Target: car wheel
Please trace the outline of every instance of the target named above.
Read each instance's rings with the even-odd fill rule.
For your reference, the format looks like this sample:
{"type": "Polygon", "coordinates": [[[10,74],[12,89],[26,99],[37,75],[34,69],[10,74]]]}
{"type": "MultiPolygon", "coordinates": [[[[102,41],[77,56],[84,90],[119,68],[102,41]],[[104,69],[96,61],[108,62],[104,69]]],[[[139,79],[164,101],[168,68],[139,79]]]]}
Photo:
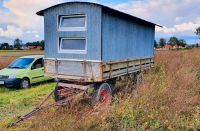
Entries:
{"type": "Polygon", "coordinates": [[[24,89],[30,88],[30,80],[27,78],[23,78],[20,84],[20,86],[23,90],[24,89]]]}

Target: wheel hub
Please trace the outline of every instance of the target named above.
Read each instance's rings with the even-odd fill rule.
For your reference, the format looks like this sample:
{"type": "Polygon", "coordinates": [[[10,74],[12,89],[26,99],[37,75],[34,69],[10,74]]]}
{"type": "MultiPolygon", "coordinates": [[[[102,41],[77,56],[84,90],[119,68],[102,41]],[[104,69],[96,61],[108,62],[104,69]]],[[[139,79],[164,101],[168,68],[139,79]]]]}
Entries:
{"type": "Polygon", "coordinates": [[[26,88],[27,88],[29,84],[28,81],[24,80],[22,84],[23,87],[26,88]]]}
{"type": "Polygon", "coordinates": [[[110,101],[110,96],[108,91],[106,90],[101,90],[100,93],[100,106],[103,107],[107,107],[109,105],[110,101]]]}

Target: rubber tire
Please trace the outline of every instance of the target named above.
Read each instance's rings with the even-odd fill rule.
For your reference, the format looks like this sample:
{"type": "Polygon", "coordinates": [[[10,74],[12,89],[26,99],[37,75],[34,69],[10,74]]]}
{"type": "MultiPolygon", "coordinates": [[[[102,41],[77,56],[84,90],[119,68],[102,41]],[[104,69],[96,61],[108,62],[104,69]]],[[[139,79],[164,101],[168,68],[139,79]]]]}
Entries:
{"type": "Polygon", "coordinates": [[[91,104],[94,105],[98,104],[99,102],[100,104],[101,98],[101,93],[103,90],[107,92],[108,98],[108,100],[106,101],[108,101],[104,106],[102,102],[101,104],[103,105],[99,107],[102,109],[103,109],[110,105],[112,98],[112,91],[111,86],[107,83],[103,83],[99,85],[98,84],[92,96],[91,104]]]}
{"type": "Polygon", "coordinates": [[[54,98],[55,102],[57,102],[64,99],[65,98],[61,98],[58,93],[58,90],[62,89],[62,87],[56,86],[56,88],[54,90],[54,98]]]}
{"type": "Polygon", "coordinates": [[[23,78],[20,83],[20,88],[23,89],[27,89],[31,87],[30,80],[27,78],[23,78]],[[26,81],[28,82],[28,86],[27,87],[23,87],[23,82],[26,81]]]}

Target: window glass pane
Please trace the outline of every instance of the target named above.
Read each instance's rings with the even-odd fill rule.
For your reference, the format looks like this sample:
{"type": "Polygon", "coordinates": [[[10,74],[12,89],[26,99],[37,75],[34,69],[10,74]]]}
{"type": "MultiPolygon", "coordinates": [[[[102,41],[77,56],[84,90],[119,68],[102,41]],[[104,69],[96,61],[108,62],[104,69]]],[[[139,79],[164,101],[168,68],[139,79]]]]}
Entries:
{"type": "Polygon", "coordinates": [[[76,16],[74,17],[61,17],[61,27],[85,27],[85,16],[76,16]]]}
{"type": "Polygon", "coordinates": [[[33,65],[34,68],[35,66],[36,70],[38,68],[42,68],[43,66],[43,59],[41,58],[37,60],[36,60],[33,65]]]}
{"type": "Polygon", "coordinates": [[[86,42],[86,40],[84,39],[62,39],[62,42],[61,49],[68,50],[85,50],[86,42]]]}
{"type": "Polygon", "coordinates": [[[18,58],[18,59],[11,63],[8,67],[9,68],[26,68],[33,62],[34,58],[18,58]]]}

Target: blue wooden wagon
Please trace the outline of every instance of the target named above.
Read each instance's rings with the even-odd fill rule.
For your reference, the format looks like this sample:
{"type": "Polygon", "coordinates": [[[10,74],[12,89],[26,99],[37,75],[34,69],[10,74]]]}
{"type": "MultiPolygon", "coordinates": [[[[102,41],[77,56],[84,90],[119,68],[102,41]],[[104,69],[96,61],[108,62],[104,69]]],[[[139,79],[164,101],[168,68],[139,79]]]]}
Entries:
{"type": "Polygon", "coordinates": [[[100,4],[85,2],[69,2],[53,6],[38,12],[37,15],[44,16],[45,56],[45,75],[50,76],[59,80],[58,85],[55,90],[55,97],[56,101],[66,98],[65,94],[69,89],[84,90],[94,89],[93,97],[92,101],[95,103],[99,103],[105,105],[109,104],[116,79],[122,76],[133,75],[137,78],[141,76],[141,72],[149,69],[153,66],[154,60],[154,49],[153,45],[154,41],[155,29],[156,24],[144,20],[100,4]]]}

